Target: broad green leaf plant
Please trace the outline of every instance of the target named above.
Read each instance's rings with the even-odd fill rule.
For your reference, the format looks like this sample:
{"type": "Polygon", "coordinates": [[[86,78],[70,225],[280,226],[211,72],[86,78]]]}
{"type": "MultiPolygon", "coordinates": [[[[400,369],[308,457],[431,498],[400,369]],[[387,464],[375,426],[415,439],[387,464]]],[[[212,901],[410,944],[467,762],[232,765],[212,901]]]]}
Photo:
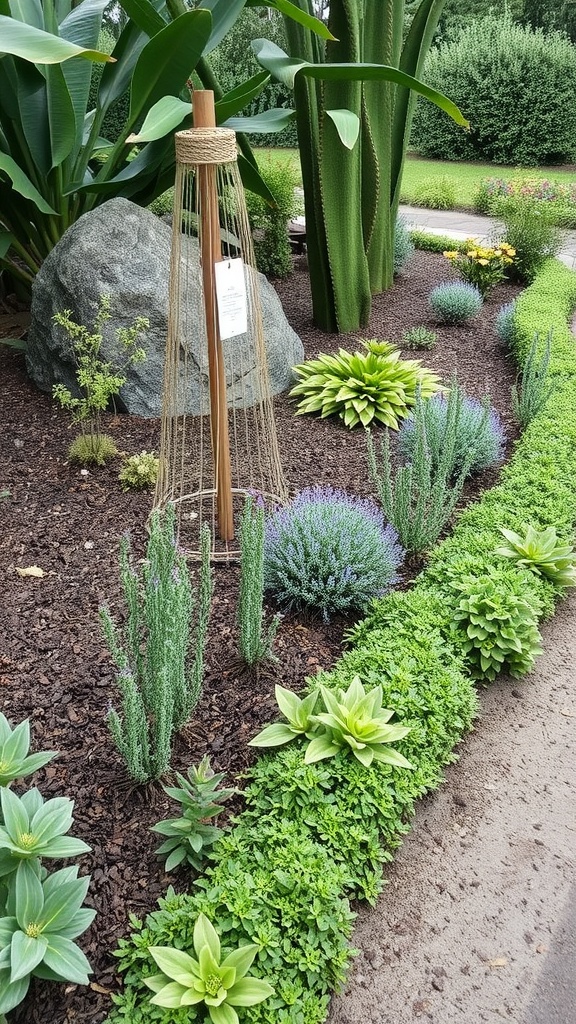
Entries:
{"type": "Polygon", "coordinates": [[[33,976],[47,980],[67,981],[73,984],[88,984],[91,967],[84,954],[74,940],[90,926],[96,911],[83,906],[90,880],[88,876],[79,879],[77,867],[67,867],[48,874],[42,861],[74,857],[91,851],[86,843],[67,834],[72,824],[73,801],[66,798],[44,799],[38,789],[32,787],[19,797],[9,787],[12,781],[25,777],[48,763],[56,755],[54,751],[29,754],[30,734],[28,721],[22,722],[13,729],[4,715],[0,714],[0,898],[0,1021],[25,998],[33,976]]]}
{"type": "Polygon", "coordinates": [[[419,393],[424,400],[441,388],[436,374],[422,366],[419,360],[402,360],[399,351],[391,343],[370,340],[361,342],[364,351],[349,352],[341,348],[337,355],[323,354],[293,368],[299,379],[289,395],[299,398],[297,414],[319,413],[322,418],[337,414],[347,427],[366,426],[375,421],[396,430],[401,419],[407,416],[419,393]]]}
{"type": "Polygon", "coordinates": [[[253,747],[266,747],[283,745],[301,734],[309,740],[303,762],[310,764],[334,756],[342,751],[351,754],[367,768],[375,761],[405,768],[413,767],[403,755],[388,745],[405,737],[410,731],[409,727],[389,723],[395,712],[382,707],[383,692],[380,685],[366,691],[359,676],[355,676],[346,690],[339,689],[334,692],[321,685],[304,699],[277,685],[275,690],[277,702],[287,722],[269,725],[248,743],[253,747]],[[324,710],[314,713],[319,696],[323,702],[324,710]]]}
{"type": "MultiPolygon", "coordinates": [[[[442,94],[430,88],[418,79],[446,0],[422,0],[413,19],[406,41],[402,44],[405,0],[330,0],[328,27],[331,35],[326,42],[308,30],[304,22],[285,17],[290,56],[266,39],[254,40],[253,47],[261,65],[286,86],[293,88],[304,189],[308,258],[312,290],[314,322],[324,330],[346,332],[367,326],[372,296],[392,285],[394,258],[394,234],[403,164],[409,138],[416,93],[432,101],[464,128],[468,124],[456,106],[442,94]]],[[[314,13],[314,0],[294,0],[294,5],[310,16],[314,13]]]]}
{"type": "MultiPolygon", "coordinates": [[[[270,76],[264,72],[224,97],[214,81],[206,56],[235,22],[248,0],[203,0],[192,9],[182,0],[167,0],[165,7],[154,0],[123,0],[122,7],[129,17],[110,58],[96,49],[108,0],[46,0],[24,4],[17,0],[1,0],[0,11],[0,267],[8,270],[23,292],[28,291],[43,260],[68,227],[84,212],[117,195],[146,206],[174,182],[173,130],[191,125],[191,111],[187,82],[217,89],[217,123],[227,123],[264,87],[270,76]],[[127,142],[154,110],[164,114],[167,97],[181,104],[175,121],[164,117],[161,125],[136,152],[127,142]],[[101,135],[106,112],[128,91],[130,100],[129,114],[121,135],[114,143],[101,135]],[[92,60],[107,62],[101,77],[94,109],[88,109],[92,60]]],[[[272,200],[259,175],[250,148],[242,142],[239,164],[246,185],[272,200]]],[[[286,123],[271,116],[265,131],[278,130],[286,123]]],[[[292,4],[282,2],[281,10],[289,14],[292,4]]],[[[254,131],[247,120],[242,126],[254,131]]]]}
{"type": "Polygon", "coordinates": [[[162,973],[145,979],[145,983],[155,993],[150,1002],[161,1007],[176,1009],[180,1007],[204,1004],[211,1024],[238,1024],[239,1019],[235,1007],[246,1007],[259,1004],[274,994],[274,989],[264,980],[247,975],[258,951],[257,944],[243,945],[222,958],[220,939],[214,927],[203,913],[198,916],[194,929],[193,940],[196,959],[182,950],[169,947],[151,946],[149,952],[162,973]]]}
{"type": "Polygon", "coordinates": [[[576,560],[573,546],[560,541],[553,526],[540,531],[529,525],[523,525],[523,534],[500,527],[500,532],[508,543],[495,549],[495,553],[511,560],[521,567],[547,578],[559,588],[576,586],[576,560]]]}

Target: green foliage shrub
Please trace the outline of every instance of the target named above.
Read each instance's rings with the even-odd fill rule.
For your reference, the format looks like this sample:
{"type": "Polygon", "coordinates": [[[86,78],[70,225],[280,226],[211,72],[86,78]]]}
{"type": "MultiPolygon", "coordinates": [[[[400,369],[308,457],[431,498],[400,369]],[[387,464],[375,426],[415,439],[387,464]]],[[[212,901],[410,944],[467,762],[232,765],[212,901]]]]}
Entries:
{"type": "Polygon", "coordinates": [[[516,564],[548,578],[559,588],[576,585],[576,562],[572,545],[562,543],[558,538],[555,527],[550,527],[541,531],[536,530],[530,525],[524,525],[522,534],[501,528],[501,532],[507,542],[496,549],[494,553],[510,559],[516,564]]]}
{"type": "Polygon", "coordinates": [[[126,457],[123,461],[119,477],[123,490],[140,489],[154,486],[158,475],[159,465],[159,458],[152,452],[143,451],[138,454],[126,457]]]}
{"type": "Polygon", "coordinates": [[[271,276],[284,277],[292,271],[292,259],[287,227],[288,222],[295,214],[295,198],[294,189],[298,182],[298,178],[290,162],[260,161],[259,168],[261,176],[274,196],[277,205],[273,209],[260,197],[247,190],[245,194],[249,220],[252,231],[255,256],[257,267],[260,272],[271,276]]]}
{"type": "Polygon", "coordinates": [[[95,434],[82,433],[77,436],[68,448],[68,457],[71,462],[76,462],[83,465],[103,465],[110,459],[118,454],[118,449],[114,439],[111,435],[99,432],[95,434]]]}
{"type": "Polygon", "coordinates": [[[524,165],[557,164],[572,161],[576,148],[576,109],[572,100],[576,90],[576,51],[569,41],[557,32],[548,34],[515,24],[506,16],[495,14],[471,23],[454,39],[429,53],[422,76],[428,84],[444,92],[458,105],[471,124],[470,132],[460,130],[430,102],[418,99],[411,144],[424,155],[449,160],[484,160],[493,163],[524,165]]]}
{"type": "Polygon", "coordinates": [[[560,251],[565,234],[557,224],[552,211],[544,205],[533,199],[521,196],[512,196],[495,201],[493,213],[504,226],[504,241],[515,250],[514,262],[506,269],[508,277],[527,283],[531,282],[546,260],[560,251]]]}
{"type": "Polygon", "coordinates": [[[266,522],[264,546],[264,586],[280,604],[289,608],[309,607],[321,611],[326,620],[332,613],[365,608],[373,597],[385,592],[397,580],[396,571],[402,559],[402,554],[395,531],[385,523],[381,512],[371,500],[354,498],[341,491],[326,487],[313,487],[301,491],[289,505],[273,513],[266,522]]]}
{"type": "Polygon", "coordinates": [[[533,666],[536,656],[541,653],[540,636],[537,625],[543,607],[536,596],[531,595],[523,578],[495,568],[483,575],[463,577],[452,582],[457,600],[454,610],[455,622],[464,634],[463,648],[466,652],[475,675],[492,681],[504,667],[514,677],[526,674],[533,666]]]}
{"type": "Polygon", "coordinates": [[[467,247],[467,241],[456,240],[447,236],[414,229],[412,229],[410,235],[416,249],[443,254],[445,250],[458,251],[465,251],[467,247]]]}
{"type": "Polygon", "coordinates": [[[402,217],[398,217],[395,224],[394,245],[394,276],[398,275],[410,260],[414,253],[415,246],[410,236],[410,232],[407,226],[406,220],[402,217]]]}
{"type": "Polygon", "coordinates": [[[479,311],[483,304],[482,296],[477,287],[466,282],[455,282],[449,281],[436,286],[429,295],[429,304],[432,310],[439,320],[451,325],[455,325],[465,323],[472,319],[479,311]]]}
{"type": "Polygon", "coordinates": [[[456,204],[456,189],[452,180],[444,175],[438,177],[432,177],[427,181],[419,185],[415,191],[414,200],[417,205],[433,209],[444,210],[452,210],[456,204]]]}

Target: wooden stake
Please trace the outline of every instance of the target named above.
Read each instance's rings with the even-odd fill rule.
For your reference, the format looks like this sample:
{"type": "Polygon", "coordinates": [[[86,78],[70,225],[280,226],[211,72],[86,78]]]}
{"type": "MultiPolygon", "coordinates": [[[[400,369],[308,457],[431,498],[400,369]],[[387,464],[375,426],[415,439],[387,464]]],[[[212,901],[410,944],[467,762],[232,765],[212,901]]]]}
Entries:
{"type": "MultiPolygon", "coordinates": [[[[234,536],[230,450],[229,441],[226,378],[222,344],[219,334],[214,265],[222,259],[220,237],[220,229],[215,165],[199,165],[198,170],[201,258],[208,352],[211,434],[214,464],[218,527],[219,536],[224,541],[232,541],[234,536]]],[[[207,90],[194,90],[193,95],[193,127],[215,127],[214,92],[207,90]]]]}

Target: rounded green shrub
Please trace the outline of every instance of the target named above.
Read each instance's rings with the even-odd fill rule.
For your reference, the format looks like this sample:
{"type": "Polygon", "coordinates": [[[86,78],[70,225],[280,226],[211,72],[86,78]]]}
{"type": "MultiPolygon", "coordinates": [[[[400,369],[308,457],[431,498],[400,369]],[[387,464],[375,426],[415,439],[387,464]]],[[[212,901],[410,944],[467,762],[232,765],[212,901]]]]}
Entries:
{"type": "Polygon", "coordinates": [[[473,318],[479,311],[483,304],[482,296],[476,287],[466,282],[445,282],[434,288],[429,296],[429,304],[432,310],[439,319],[449,324],[459,324],[464,323],[473,318]]]}
{"type": "Polygon", "coordinates": [[[403,331],[401,342],[402,348],[413,349],[430,349],[434,348],[437,342],[437,333],[423,326],[417,326],[403,331]]]}
{"type": "Polygon", "coordinates": [[[454,39],[429,54],[422,77],[430,85],[450,96],[471,123],[470,132],[463,131],[432,103],[422,99],[418,100],[411,144],[425,156],[455,160],[482,160],[504,164],[531,165],[570,162],[576,151],[576,48],[561,33],[547,33],[516,24],[508,17],[495,14],[468,24],[454,39]]]}
{"type": "Polygon", "coordinates": [[[249,220],[252,231],[255,257],[258,270],[263,274],[279,277],[286,277],[292,271],[292,262],[291,249],[288,234],[288,221],[294,216],[295,206],[295,188],[298,183],[298,177],[290,161],[280,161],[264,160],[259,162],[259,169],[261,176],[275,198],[276,207],[272,208],[259,196],[249,191],[245,193],[249,220]]]}
{"type": "Polygon", "coordinates": [[[417,187],[414,194],[414,200],[417,205],[433,209],[444,210],[448,210],[453,209],[456,204],[456,189],[453,182],[445,176],[431,178],[417,187]]]}
{"type": "Polygon", "coordinates": [[[514,678],[525,674],[533,667],[536,656],[541,652],[538,622],[542,609],[540,600],[527,589],[520,575],[515,579],[510,575],[494,569],[482,575],[465,577],[451,584],[457,595],[457,601],[454,611],[455,625],[465,633],[464,648],[476,676],[493,680],[504,667],[514,678]]]}

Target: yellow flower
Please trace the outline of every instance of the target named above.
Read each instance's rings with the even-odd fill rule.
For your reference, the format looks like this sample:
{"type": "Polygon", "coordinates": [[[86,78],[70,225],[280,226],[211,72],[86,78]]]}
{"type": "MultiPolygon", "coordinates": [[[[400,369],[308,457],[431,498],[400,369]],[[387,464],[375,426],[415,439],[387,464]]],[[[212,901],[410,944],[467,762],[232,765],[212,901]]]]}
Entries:
{"type": "Polygon", "coordinates": [[[477,261],[479,265],[484,266],[488,266],[489,264],[489,260],[485,258],[481,258],[477,261]]]}
{"type": "Polygon", "coordinates": [[[451,260],[456,259],[458,256],[458,252],[456,251],[443,251],[443,256],[451,260]]]}
{"type": "Polygon", "coordinates": [[[466,255],[467,257],[472,259],[476,258],[477,254],[477,250],[469,250],[471,251],[467,251],[466,255]]]}
{"type": "Polygon", "coordinates": [[[502,257],[503,253],[501,249],[496,249],[494,250],[493,251],[493,256],[496,257],[502,257]]]}

